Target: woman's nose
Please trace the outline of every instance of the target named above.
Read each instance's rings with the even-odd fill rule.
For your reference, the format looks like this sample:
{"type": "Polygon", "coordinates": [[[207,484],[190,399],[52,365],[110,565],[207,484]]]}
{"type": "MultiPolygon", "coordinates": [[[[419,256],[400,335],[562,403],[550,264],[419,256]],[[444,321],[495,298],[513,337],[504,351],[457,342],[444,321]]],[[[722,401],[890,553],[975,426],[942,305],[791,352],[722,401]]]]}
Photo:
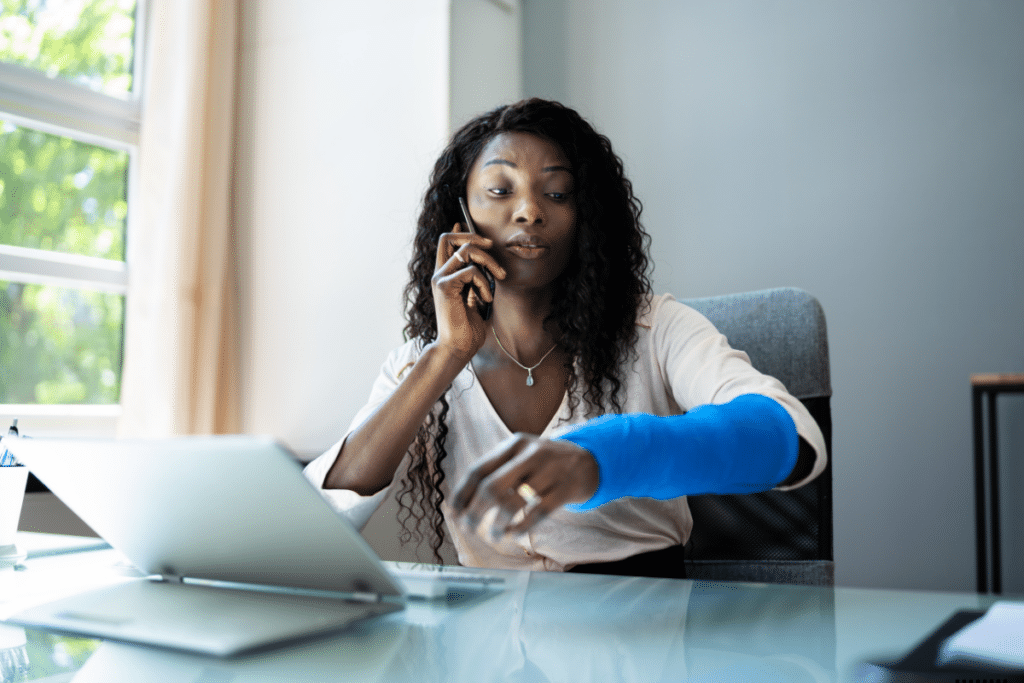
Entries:
{"type": "Polygon", "coordinates": [[[541,206],[539,200],[530,193],[522,195],[514,213],[513,218],[516,223],[521,223],[534,224],[543,223],[544,218],[541,206]]]}

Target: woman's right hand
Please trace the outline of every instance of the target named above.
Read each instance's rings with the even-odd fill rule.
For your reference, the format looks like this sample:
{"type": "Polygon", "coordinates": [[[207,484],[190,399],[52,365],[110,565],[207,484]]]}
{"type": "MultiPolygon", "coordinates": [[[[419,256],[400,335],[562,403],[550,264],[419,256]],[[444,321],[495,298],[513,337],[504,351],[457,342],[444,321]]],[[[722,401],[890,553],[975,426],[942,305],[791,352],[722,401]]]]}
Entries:
{"type": "Polygon", "coordinates": [[[436,265],[431,281],[438,333],[438,339],[428,345],[386,401],[358,427],[349,434],[324,481],[324,487],[348,489],[364,495],[370,495],[389,485],[425,419],[458,374],[469,362],[486,340],[486,324],[478,311],[479,297],[489,302],[494,298],[481,268],[487,268],[495,278],[504,279],[507,273],[486,250],[493,246],[492,240],[466,230],[462,225],[457,224],[452,232],[441,235],[438,245],[436,265]]]}
{"type": "Polygon", "coordinates": [[[485,268],[497,279],[504,279],[507,273],[486,250],[493,246],[493,240],[467,231],[462,224],[456,223],[452,232],[442,234],[438,243],[436,267],[431,280],[438,333],[437,344],[448,352],[468,363],[485,342],[487,326],[478,309],[480,296],[487,303],[493,302],[493,295],[481,268],[485,268]]]}

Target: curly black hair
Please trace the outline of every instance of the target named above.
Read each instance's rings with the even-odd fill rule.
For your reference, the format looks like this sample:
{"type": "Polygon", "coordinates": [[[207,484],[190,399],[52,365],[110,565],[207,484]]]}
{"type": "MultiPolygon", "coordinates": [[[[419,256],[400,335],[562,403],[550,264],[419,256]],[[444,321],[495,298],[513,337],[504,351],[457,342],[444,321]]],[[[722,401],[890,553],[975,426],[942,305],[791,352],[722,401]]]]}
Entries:
{"type": "MultiPolygon", "coordinates": [[[[635,357],[636,321],[650,294],[648,247],[650,239],[639,221],[642,207],[608,138],[596,132],[576,111],[557,102],[534,98],[497,108],[474,119],[457,131],[435,164],[417,225],[405,294],[407,306],[406,337],[427,344],[438,336],[431,282],[440,236],[462,219],[458,199],[464,196],[471,167],[489,141],[501,133],[519,132],[532,134],[555,143],[568,159],[574,177],[576,217],[576,250],[565,270],[554,283],[553,307],[545,322],[567,354],[569,407],[575,412],[582,400],[584,415],[591,416],[608,411],[621,412],[620,394],[626,361],[635,357]]],[[[438,562],[444,538],[444,520],[441,507],[448,405],[444,396],[419,430],[412,448],[412,458],[397,495],[403,542],[424,540],[423,526],[431,532],[431,547],[438,562]]]]}

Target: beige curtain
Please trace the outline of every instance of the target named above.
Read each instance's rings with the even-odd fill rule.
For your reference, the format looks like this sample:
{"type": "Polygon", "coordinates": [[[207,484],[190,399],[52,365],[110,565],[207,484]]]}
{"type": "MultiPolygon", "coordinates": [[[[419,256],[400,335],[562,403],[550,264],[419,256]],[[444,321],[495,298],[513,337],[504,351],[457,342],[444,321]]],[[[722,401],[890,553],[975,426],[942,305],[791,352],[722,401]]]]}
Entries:
{"type": "Polygon", "coordinates": [[[236,315],[237,311],[231,216],[231,192],[238,0],[153,0],[150,11],[140,150],[140,179],[133,205],[141,212],[128,241],[129,280],[120,436],[161,436],[236,432],[239,428],[239,389],[236,315]]]}

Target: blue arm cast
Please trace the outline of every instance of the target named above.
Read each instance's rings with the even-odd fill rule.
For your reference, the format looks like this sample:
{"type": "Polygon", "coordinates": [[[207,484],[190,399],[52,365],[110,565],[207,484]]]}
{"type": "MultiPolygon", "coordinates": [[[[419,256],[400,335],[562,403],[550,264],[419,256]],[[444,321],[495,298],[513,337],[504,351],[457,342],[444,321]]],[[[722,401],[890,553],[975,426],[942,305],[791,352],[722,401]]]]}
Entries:
{"type": "Polygon", "coordinates": [[[790,474],[797,462],[799,439],[793,419],[777,401],[759,394],[745,394],[725,404],[700,406],[682,415],[661,417],[644,414],[607,415],[591,420],[556,438],[577,444],[593,454],[599,467],[600,479],[598,489],[589,501],[565,506],[574,511],[588,510],[620,497],[648,497],[663,500],[687,495],[759,492],[773,488],[790,474]]]}

